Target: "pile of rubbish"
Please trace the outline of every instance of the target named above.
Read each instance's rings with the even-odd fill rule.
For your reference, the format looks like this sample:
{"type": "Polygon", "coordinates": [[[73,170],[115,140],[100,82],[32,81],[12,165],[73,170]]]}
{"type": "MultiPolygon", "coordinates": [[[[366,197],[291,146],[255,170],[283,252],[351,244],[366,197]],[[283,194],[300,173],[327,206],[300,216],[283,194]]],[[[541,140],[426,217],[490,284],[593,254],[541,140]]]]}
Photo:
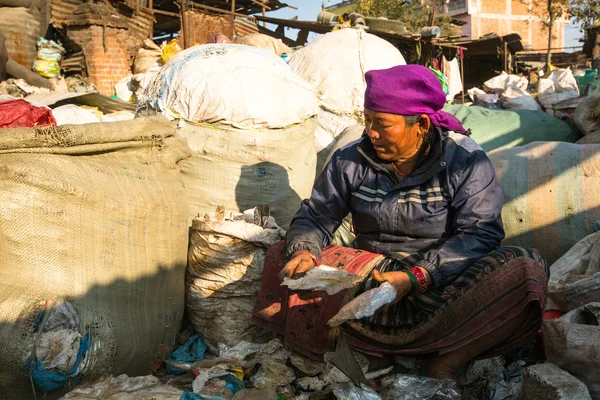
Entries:
{"type": "MultiPolygon", "coordinates": [[[[0,98],[0,122],[5,128],[0,162],[6,189],[1,191],[3,208],[0,237],[7,253],[0,263],[0,314],[2,318],[0,362],[0,397],[29,398],[33,389],[68,399],[333,399],[459,399],[510,399],[552,386],[544,377],[553,372],[586,394],[599,398],[597,344],[600,292],[600,239],[592,228],[600,218],[600,204],[595,188],[600,187],[600,144],[593,144],[600,134],[600,91],[582,99],[571,71],[557,69],[538,82],[534,93],[527,79],[504,74],[485,83],[485,91],[471,91],[476,106],[454,105],[445,107],[473,132],[472,138],[488,152],[504,190],[505,243],[537,248],[551,264],[548,311],[557,318],[544,321],[543,338],[549,363],[531,366],[525,354],[515,354],[471,363],[454,383],[419,376],[421,360],[398,356],[386,369],[370,368],[368,358],[342,345],[318,363],[292,351],[271,333],[250,324],[268,247],[282,239],[302,199],[309,197],[316,174],[336,150],[363,135],[364,72],[406,63],[395,47],[357,27],[330,32],[296,52],[259,36],[244,39],[244,43],[210,43],[181,50],[175,41],[160,47],[148,40],[136,56],[132,75],[116,85],[120,100],[98,94],[81,77],[53,78],[62,90],[32,90],[24,81],[13,80],[2,85],[17,98],[0,98]],[[578,143],[577,129],[555,117],[566,103],[579,103],[574,114],[575,126],[585,137],[578,143]],[[186,328],[177,336],[186,311],[186,328]]],[[[377,291],[348,303],[329,323],[333,326],[371,314],[396,297],[393,288],[383,284],[377,291]]],[[[321,266],[300,280],[283,282],[292,290],[320,289],[332,294],[357,284],[355,277],[339,276],[338,271],[321,266]]],[[[38,68],[51,75],[62,54],[59,44],[41,43],[38,68]]],[[[347,218],[335,238],[352,245],[351,219],[347,218]]]]}

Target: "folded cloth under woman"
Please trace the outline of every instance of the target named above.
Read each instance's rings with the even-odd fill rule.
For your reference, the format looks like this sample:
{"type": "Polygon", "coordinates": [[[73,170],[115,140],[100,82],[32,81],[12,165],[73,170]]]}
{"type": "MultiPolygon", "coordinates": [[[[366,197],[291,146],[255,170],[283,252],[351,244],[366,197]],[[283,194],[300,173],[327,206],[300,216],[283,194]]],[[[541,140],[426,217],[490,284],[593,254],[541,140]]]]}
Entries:
{"type": "Polygon", "coordinates": [[[504,235],[501,219],[502,192],[489,159],[480,147],[468,137],[459,121],[441,110],[446,100],[441,85],[432,72],[416,64],[366,73],[365,133],[361,139],[337,151],[315,183],[311,197],[303,202],[288,231],[284,250],[280,243],[268,251],[261,291],[254,313],[254,322],[285,335],[286,342],[297,350],[318,358],[331,349],[339,330],[327,328],[326,323],[348,299],[387,281],[398,290],[398,300],[369,318],[347,322],[341,327],[349,344],[356,349],[373,354],[432,354],[427,374],[440,378],[452,376],[457,369],[472,359],[497,355],[523,345],[536,334],[540,326],[548,274],[546,263],[536,250],[513,247],[499,248],[504,235]],[[328,297],[321,293],[291,293],[279,285],[283,277],[294,277],[307,271],[321,262],[365,277],[355,290],[328,297]],[[348,213],[352,214],[356,235],[354,250],[330,245],[335,231],[348,213]]]}

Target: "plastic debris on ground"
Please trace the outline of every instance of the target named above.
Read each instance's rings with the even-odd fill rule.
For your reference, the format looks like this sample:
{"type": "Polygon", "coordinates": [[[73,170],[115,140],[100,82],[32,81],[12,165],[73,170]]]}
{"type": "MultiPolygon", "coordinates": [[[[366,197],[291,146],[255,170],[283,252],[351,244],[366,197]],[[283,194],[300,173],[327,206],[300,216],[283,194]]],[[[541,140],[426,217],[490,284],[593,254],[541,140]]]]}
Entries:
{"type": "Polygon", "coordinates": [[[0,128],[16,128],[33,127],[56,126],[56,121],[52,114],[52,111],[47,107],[38,107],[27,101],[22,99],[10,99],[8,100],[0,100],[0,128]]]}
{"type": "Polygon", "coordinates": [[[457,380],[463,389],[463,399],[516,400],[520,393],[525,362],[521,360],[515,360],[505,367],[505,360],[502,356],[488,359],[478,360],[471,363],[465,371],[457,380]]]}
{"type": "Polygon", "coordinates": [[[120,375],[115,377],[109,376],[102,379],[95,383],[78,387],[73,390],[61,398],[61,400],[120,400],[124,399],[133,400],[148,400],[159,399],[164,400],[197,399],[203,400],[206,398],[184,397],[183,391],[173,387],[162,385],[158,378],[150,375],[146,376],[132,377],[125,375],[120,375]]]}
{"type": "Polygon", "coordinates": [[[182,346],[177,349],[167,356],[165,361],[167,364],[167,371],[172,374],[183,374],[185,371],[176,367],[168,362],[191,363],[203,360],[207,347],[200,335],[194,335],[182,346]]]}
{"type": "Polygon", "coordinates": [[[294,381],[294,385],[299,387],[305,391],[319,391],[324,389],[329,384],[318,377],[310,377],[308,376],[306,377],[299,378],[294,381]]]}
{"type": "Polygon", "coordinates": [[[382,400],[382,397],[376,392],[368,386],[364,386],[358,387],[352,383],[345,382],[347,383],[341,383],[334,386],[333,392],[337,399],[342,400],[382,400]]]}
{"type": "Polygon", "coordinates": [[[349,320],[355,319],[359,319],[372,316],[375,312],[385,305],[392,303],[396,299],[397,292],[395,288],[387,282],[384,282],[377,288],[365,292],[358,296],[342,307],[338,313],[334,317],[329,320],[328,324],[333,327],[338,326],[349,320]]]}
{"type": "Polygon", "coordinates": [[[326,364],[322,362],[314,360],[297,353],[292,353],[290,357],[290,361],[293,366],[300,371],[305,374],[309,376],[315,376],[321,374],[325,370],[326,364]]]}
{"type": "Polygon", "coordinates": [[[264,400],[277,399],[277,387],[268,387],[266,388],[256,388],[244,389],[235,394],[232,400],[264,400]]]}
{"type": "Polygon", "coordinates": [[[242,368],[234,363],[222,363],[206,369],[201,369],[193,371],[197,376],[193,383],[193,392],[208,395],[216,395],[231,398],[236,393],[244,387],[243,380],[244,377],[242,368]]]}
{"type": "Polygon", "coordinates": [[[305,276],[296,279],[284,278],[282,285],[286,286],[291,290],[315,290],[324,291],[329,295],[333,295],[339,293],[340,291],[354,287],[362,280],[362,277],[328,266],[319,266],[308,271],[305,276]]]}
{"type": "Polygon", "coordinates": [[[23,369],[29,373],[33,382],[44,392],[56,389],[61,387],[71,380],[75,382],[80,378],[86,362],[85,356],[89,347],[89,334],[82,336],[80,332],[80,322],[77,308],[71,303],[64,300],[56,302],[44,302],[44,310],[39,315],[34,325],[35,341],[31,345],[31,352],[24,361],[23,369]]]}
{"type": "Polygon", "coordinates": [[[411,400],[426,400],[430,399],[441,400],[460,400],[461,396],[458,391],[455,382],[451,380],[439,380],[422,376],[402,375],[392,375],[382,379],[381,384],[382,388],[381,393],[383,400],[392,400],[396,399],[411,400]]]}
{"type": "Polygon", "coordinates": [[[260,361],[261,366],[256,374],[250,378],[251,382],[258,388],[262,388],[270,386],[277,386],[286,385],[292,383],[296,378],[295,371],[283,362],[276,360],[264,359],[260,361]]]}

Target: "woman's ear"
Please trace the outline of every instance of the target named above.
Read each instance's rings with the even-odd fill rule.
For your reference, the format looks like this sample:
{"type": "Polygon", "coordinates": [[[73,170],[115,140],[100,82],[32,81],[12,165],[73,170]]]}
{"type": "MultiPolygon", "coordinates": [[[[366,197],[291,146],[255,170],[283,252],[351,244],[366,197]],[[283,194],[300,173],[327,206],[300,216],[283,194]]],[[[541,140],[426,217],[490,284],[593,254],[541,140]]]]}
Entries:
{"type": "Polygon", "coordinates": [[[429,132],[431,125],[431,121],[428,115],[426,114],[422,114],[421,116],[420,114],[418,125],[419,123],[419,128],[418,135],[423,136],[429,132]]]}

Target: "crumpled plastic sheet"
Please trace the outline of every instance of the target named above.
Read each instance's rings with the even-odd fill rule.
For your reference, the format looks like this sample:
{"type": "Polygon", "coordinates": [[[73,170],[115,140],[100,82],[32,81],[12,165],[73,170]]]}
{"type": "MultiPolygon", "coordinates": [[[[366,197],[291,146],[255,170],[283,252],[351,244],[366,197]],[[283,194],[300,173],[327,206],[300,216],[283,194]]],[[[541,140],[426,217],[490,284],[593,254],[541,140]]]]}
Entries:
{"type": "Polygon", "coordinates": [[[228,348],[226,345],[220,344],[219,347],[219,356],[222,358],[235,359],[241,361],[239,362],[246,360],[250,355],[254,355],[251,360],[257,361],[264,359],[278,360],[284,363],[290,358],[291,354],[290,349],[284,346],[280,339],[275,338],[264,344],[259,344],[242,341],[232,348],[228,348]]]}
{"type": "Polygon", "coordinates": [[[311,377],[307,376],[305,377],[299,378],[293,383],[305,391],[319,391],[325,388],[329,384],[318,377],[311,377]]]}
{"type": "Polygon", "coordinates": [[[322,373],[325,370],[326,364],[322,362],[314,360],[297,353],[291,353],[290,360],[293,366],[305,374],[309,376],[315,376],[322,373]]]}
{"type": "Polygon", "coordinates": [[[478,360],[471,363],[468,369],[456,380],[463,387],[463,396],[467,395],[473,398],[485,398],[491,400],[510,400],[517,399],[520,393],[522,381],[524,361],[520,360],[514,361],[505,369],[505,361],[503,357],[496,357],[488,359],[478,360]]]}
{"type": "Polygon", "coordinates": [[[259,388],[263,388],[271,386],[280,386],[292,383],[296,378],[294,370],[288,366],[283,362],[271,359],[263,359],[261,362],[261,366],[256,374],[250,378],[255,387],[259,388]]]}
{"type": "Polygon", "coordinates": [[[338,326],[349,320],[355,319],[359,319],[372,316],[378,310],[385,305],[392,303],[395,299],[397,295],[397,291],[390,283],[384,282],[377,288],[365,292],[344,305],[334,317],[329,320],[328,325],[332,327],[338,326]]]}
{"type": "Polygon", "coordinates": [[[171,400],[177,400],[182,398],[183,391],[173,387],[162,385],[159,379],[152,375],[136,377],[129,377],[126,375],[120,375],[116,377],[109,376],[93,384],[83,386],[75,389],[64,396],[61,400],[146,400],[154,399],[171,400]]]}
{"type": "MultiPolygon", "coordinates": [[[[324,354],[324,358],[326,365],[325,371],[322,376],[324,380],[330,384],[334,385],[340,383],[345,383],[351,381],[349,377],[337,367],[331,363],[334,353],[329,352],[324,354]]],[[[364,374],[366,374],[369,368],[369,362],[367,357],[363,354],[359,352],[353,351],[351,352],[359,365],[364,374]]]]}
{"type": "Polygon", "coordinates": [[[186,369],[181,369],[169,362],[186,363],[192,363],[203,360],[207,347],[200,335],[194,335],[182,346],[177,349],[168,356],[166,358],[167,372],[171,374],[181,374],[185,373],[186,369]]]}
{"type": "MultiPolygon", "coordinates": [[[[382,398],[379,394],[369,387],[363,385],[360,387],[358,387],[352,383],[347,382],[335,385],[333,392],[337,399],[342,400],[382,400],[382,398]]],[[[400,399],[401,397],[397,398],[400,399]]]]}
{"type": "Polygon", "coordinates": [[[202,393],[208,381],[214,378],[226,376],[233,373],[231,372],[240,368],[236,365],[223,363],[224,364],[219,364],[209,368],[196,371],[198,374],[194,381],[192,385],[194,393],[202,393]]]}
{"type": "Polygon", "coordinates": [[[339,293],[340,291],[355,287],[362,279],[360,276],[328,266],[319,266],[308,271],[305,276],[296,279],[284,278],[282,285],[287,286],[291,290],[315,290],[324,291],[329,295],[333,295],[339,293]]]}
{"type": "Polygon", "coordinates": [[[394,375],[383,378],[381,382],[382,388],[380,392],[383,400],[393,400],[397,399],[410,400],[426,400],[430,399],[441,400],[459,400],[462,398],[456,388],[456,383],[451,380],[439,380],[420,376],[404,375],[394,375]]]}

